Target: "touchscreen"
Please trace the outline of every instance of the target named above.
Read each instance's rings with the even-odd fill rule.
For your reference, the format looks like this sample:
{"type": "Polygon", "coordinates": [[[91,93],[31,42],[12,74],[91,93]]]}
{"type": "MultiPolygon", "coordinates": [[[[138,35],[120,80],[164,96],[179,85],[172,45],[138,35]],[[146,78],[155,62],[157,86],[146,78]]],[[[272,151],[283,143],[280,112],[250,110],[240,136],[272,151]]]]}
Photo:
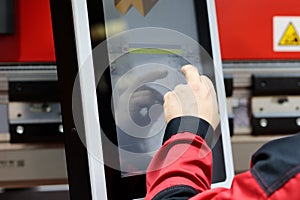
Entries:
{"type": "MultiPolygon", "coordinates": [[[[139,0],[135,1],[127,0],[103,0],[106,32],[108,38],[107,42],[109,63],[109,68],[112,92],[112,100],[111,105],[116,127],[117,141],[121,175],[124,178],[146,173],[148,165],[156,151],[161,147],[163,135],[166,125],[163,110],[163,97],[166,92],[174,89],[176,85],[187,83],[180,69],[183,65],[192,64],[197,67],[200,73],[208,75],[214,83],[215,76],[212,58],[208,54],[198,43],[198,30],[194,4],[194,0],[139,0]]],[[[216,142],[214,152],[219,158],[213,162],[218,164],[218,169],[214,171],[214,182],[225,180],[225,173],[221,137],[216,142]]]]}

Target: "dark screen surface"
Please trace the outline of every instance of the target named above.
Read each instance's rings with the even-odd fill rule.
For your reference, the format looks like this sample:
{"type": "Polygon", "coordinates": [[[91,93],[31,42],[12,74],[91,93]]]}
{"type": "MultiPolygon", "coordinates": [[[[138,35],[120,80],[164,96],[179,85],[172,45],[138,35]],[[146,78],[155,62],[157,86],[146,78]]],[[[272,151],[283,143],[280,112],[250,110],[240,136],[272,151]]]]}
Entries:
{"type": "MultiPolygon", "coordinates": [[[[134,82],[136,77],[151,73],[151,69],[148,73],[143,72],[149,68],[156,68],[148,63],[158,65],[167,66],[178,72],[181,66],[191,63],[201,66],[201,61],[197,60],[197,56],[201,57],[202,51],[196,50],[190,53],[191,57],[181,56],[186,50],[183,45],[173,44],[154,43],[154,44],[131,41],[122,46],[122,45],[115,47],[115,43],[108,41],[108,61],[110,65],[103,74],[97,86],[97,93],[100,121],[103,137],[108,138],[111,142],[119,147],[120,151],[112,151],[103,144],[104,158],[108,160],[113,157],[118,160],[115,167],[106,166],[105,170],[108,194],[109,198],[116,199],[121,196],[125,199],[133,199],[145,197],[145,172],[152,157],[161,145],[162,138],[165,127],[162,110],[158,108],[156,115],[159,127],[157,133],[150,136],[138,137],[119,127],[116,104],[120,104],[120,101],[116,100],[121,98],[122,94],[122,86],[126,87],[126,79],[134,82]],[[112,50],[117,52],[117,59],[111,59],[112,50]],[[127,48],[123,54],[119,52],[123,49],[121,48],[127,48]],[[136,70],[136,66],[141,66],[145,66],[140,69],[136,70]],[[120,87],[121,92],[114,92],[120,87]]],[[[152,26],[167,28],[181,32],[199,43],[205,50],[205,54],[212,56],[212,51],[206,1],[198,1],[190,0],[186,1],[176,0],[169,0],[155,3],[151,9],[147,14],[143,14],[137,9],[133,7],[127,10],[126,14],[119,14],[120,10],[115,7],[113,12],[106,10],[106,17],[103,12],[103,6],[98,0],[88,0],[88,11],[90,23],[92,45],[95,50],[104,39],[102,29],[106,26],[105,33],[109,33],[114,29],[119,29],[112,27],[108,27],[114,22],[120,29],[111,34],[118,34],[123,31],[131,30],[142,27],[152,26]],[[189,11],[188,15],[178,15],[179,12],[186,12],[185,8],[189,11]],[[126,23],[126,30],[122,29],[121,27],[125,26],[122,21],[126,23]],[[93,35],[98,29],[98,36],[93,35]],[[113,16],[114,11],[118,17],[113,16]],[[171,11],[172,5],[175,10],[171,11]]],[[[213,183],[223,182],[226,178],[222,138],[220,137],[213,149],[213,183]]],[[[134,92],[142,92],[146,91],[151,92],[151,100],[155,101],[162,105],[163,94],[171,88],[162,88],[151,82],[135,88],[134,92]]],[[[136,116],[130,115],[134,123],[142,127],[149,125],[149,116],[139,112],[136,116]]],[[[214,81],[215,77],[213,65],[206,68],[199,68],[200,72],[209,76],[214,81]]],[[[104,9],[111,9],[114,1],[104,1],[104,9]]],[[[184,83],[184,78],[179,76],[179,82],[175,81],[173,85],[180,83],[184,83]]],[[[94,60],[99,59],[94,54],[94,60]]],[[[147,115],[147,105],[144,111],[147,115]]],[[[105,66],[93,66],[96,68],[105,66]]],[[[127,106],[131,107],[130,102],[127,106]]],[[[138,109],[142,110],[141,105],[138,109]]]]}

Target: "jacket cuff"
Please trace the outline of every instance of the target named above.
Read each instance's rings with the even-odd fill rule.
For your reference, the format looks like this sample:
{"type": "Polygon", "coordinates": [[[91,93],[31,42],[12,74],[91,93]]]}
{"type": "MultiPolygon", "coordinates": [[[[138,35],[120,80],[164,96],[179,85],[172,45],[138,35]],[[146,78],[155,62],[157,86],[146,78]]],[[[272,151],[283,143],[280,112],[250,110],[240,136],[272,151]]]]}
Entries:
{"type": "Polygon", "coordinates": [[[210,124],[206,121],[200,118],[192,116],[181,116],[183,117],[178,117],[173,119],[168,123],[166,128],[165,133],[163,140],[163,144],[174,135],[179,134],[177,133],[182,133],[186,132],[193,133],[201,137],[206,141],[209,146],[212,142],[214,137],[214,131],[210,124]]]}

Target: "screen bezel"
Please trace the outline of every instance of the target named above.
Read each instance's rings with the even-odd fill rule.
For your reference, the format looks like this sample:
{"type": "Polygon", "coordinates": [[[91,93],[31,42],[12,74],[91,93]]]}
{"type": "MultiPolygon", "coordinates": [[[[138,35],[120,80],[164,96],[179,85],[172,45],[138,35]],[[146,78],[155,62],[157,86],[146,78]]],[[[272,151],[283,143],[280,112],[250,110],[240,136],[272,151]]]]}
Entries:
{"type": "MultiPolygon", "coordinates": [[[[94,71],[92,63],[90,68],[86,74],[82,74],[78,69],[83,63],[92,51],[90,37],[87,5],[87,1],[68,0],[66,6],[72,11],[70,16],[66,16],[70,20],[73,30],[69,29],[64,32],[64,36],[68,34],[74,36],[68,46],[64,46],[64,50],[69,49],[77,56],[72,58],[76,65],[74,71],[78,71],[80,78],[80,86],[81,98],[85,95],[92,97],[87,103],[85,99],[81,99],[82,103],[82,109],[85,132],[86,143],[88,146],[94,144],[94,141],[100,141],[97,151],[105,157],[105,151],[101,148],[101,137],[95,139],[88,137],[96,134],[90,134],[90,131],[96,131],[100,133],[99,116],[89,116],[88,113],[98,107],[96,89],[96,84],[91,81],[84,81],[84,77],[94,77],[94,71]],[[88,91],[83,88],[89,88],[88,91]]],[[[80,172],[80,167],[85,169],[87,185],[82,185],[86,193],[94,199],[114,199],[121,196],[125,199],[138,198],[131,195],[136,194],[137,188],[134,188],[134,192],[128,191],[128,188],[121,186],[128,185],[126,180],[121,178],[120,172],[109,168],[100,163],[91,155],[85,150],[80,151],[85,159],[85,166],[76,166],[77,161],[73,158],[72,152],[76,146],[66,145],[68,168],[72,171],[80,172]],[[116,191],[117,187],[120,191],[116,191]],[[87,173],[86,168],[89,168],[87,173]],[[123,196],[127,194],[130,196],[123,196]]],[[[213,57],[215,63],[215,67],[221,67],[221,58],[220,53],[214,1],[206,0],[195,0],[195,5],[197,16],[198,28],[201,23],[201,31],[198,31],[199,35],[199,42],[213,57]],[[204,26],[206,31],[202,30],[204,26]]],[[[222,137],[224,145],[223,152],[224,150],[225,164],[226,180],[220,183],[214,184],[213,187],[223,186],[224,187],[229,187],[233,177],[233,166],[231,148],[229,134],[228,122],[223,122],[221,128],[223,133],[222,137]]],[[[59,81],[63,84],[67,81],[62,79],[69,75],[70,68],[67,69],[62,66],[58,68],[59,72],[59,81]]],[[[77,192],[71,187],[77,185],[71,177],[69,177],[70,183],[70,188],[71,196],[76,197],[77,192]]],[[[216,79],[216,86],[218,91],[224,91],[224,86],[222,80],[216,79]]],[[[227,117],[225,105],[220,105],[220,115],[227,117]]],[[[64,61],[68,63],[67,59],[60,55],[57,59],[58,66],[64,61]]],[[[53,25],[54,29],[55,40],[62,31],[57,29],[57,25],[53,25]]],[[[74,132],[71,134],[66,133],[66,142],[75,140],[69,137],[74,137],[74,132]]],[[[55,0],[52,0],[51,8],[54,10],[59,7],[59,3],[54,3],[55,0]]],[[[225,95],[220,93],[218,99],[220,103],[225,99],[225,95]]],[[[73,90],[73,88],[62,87],[62,93],[65,90],[73,90]]],[[[63,46],[55,42],[56,49],[63,46]]],[[[56,50],[56,54],[63,54],[62,50],[56,50]]],[[[69,173],[69,176],[75,176],[75,173],[69,173]]],[[[67,120],[71,120],[64,118],[64,127],[67,120]]],[[[65,115],[65,110],[63,104],[63,115],[65,115]]],[[[55,21],[57,24],[61,23],[56,19],[55,21]]],[[[142,194],[146,190],[140,190],[142,194]]],[[[69,116],[72,111],[68,110],[69,116]]],[[[140,180],[145,182],[145,179],[140,180]]]]}

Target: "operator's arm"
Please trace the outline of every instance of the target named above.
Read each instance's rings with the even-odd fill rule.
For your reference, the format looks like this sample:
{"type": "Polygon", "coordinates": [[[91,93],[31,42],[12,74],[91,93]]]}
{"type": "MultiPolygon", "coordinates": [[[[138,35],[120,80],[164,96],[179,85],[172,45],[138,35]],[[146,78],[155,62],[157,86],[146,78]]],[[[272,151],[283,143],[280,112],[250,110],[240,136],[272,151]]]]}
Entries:
{"type": "Polygon", "coordinates": [[[254,155],[252,159],[252,169],[235,177],[230,189],[220,188],[210,189],[212,173],[212,156],[210,146],[209,137],[218,124],[218,113],[215,92],[211,83],[206,77],[199,76],[196,68],[190,66],[186,66],[182,69],[187,79],[188,85],[183,85],[179,86],[165,96],[165,102],[164,107],[167,124],[163,145],[154,157],[149,166],[147,174],[147,193],[146,200],[184,200],[188,199],[197,200],[225,200],[240,199],[247,200],[258,199],[263,200],[270,199],[274,200],[281,199],[285,199],[294,200],[299,199],[300,193],[299,187],[300,181],[300,134],[295,136],[271,142],[265,145],[258,151],[254,155]]]}
{"type": "MultiPolygon", "coordinates": [[[[187,199],[196,195],[199,193],[210,189],[212,174],[212,156],[210,148],[206,144],[202,137],[195,134],[196,133],[186,129],[175,135],[165,141],[163,145],[153,159],[148,169],[147,178],[147,199],[163,200],[172,199],[187,199]]],[[[199,126],[205,130],[211,129],[208,123],[198,118],[186,117],[174,119],[168,123],[167,131],[171,136],[180,120],[182,124],[199,123],[199,126]]]]}
{"type": "Polygon", "coordinates": [[[219,116],[215,90],[210,80],[204,76],[199,76],[199,71],[194,67],[190,65],[182,67],[182,70],[186,77],[187,85],[179,85],[172,91],[167,93],[164,98],[165,101],[164,106],[165,117],[168,124],[166,130],[164,138],[163,145],[150,164],[147,174],[147,199],[187,199],[209,189],[212,177],[212,155],[211,150],[205,139],[209,142],[212,137],[219,122],[219,116]]]}

